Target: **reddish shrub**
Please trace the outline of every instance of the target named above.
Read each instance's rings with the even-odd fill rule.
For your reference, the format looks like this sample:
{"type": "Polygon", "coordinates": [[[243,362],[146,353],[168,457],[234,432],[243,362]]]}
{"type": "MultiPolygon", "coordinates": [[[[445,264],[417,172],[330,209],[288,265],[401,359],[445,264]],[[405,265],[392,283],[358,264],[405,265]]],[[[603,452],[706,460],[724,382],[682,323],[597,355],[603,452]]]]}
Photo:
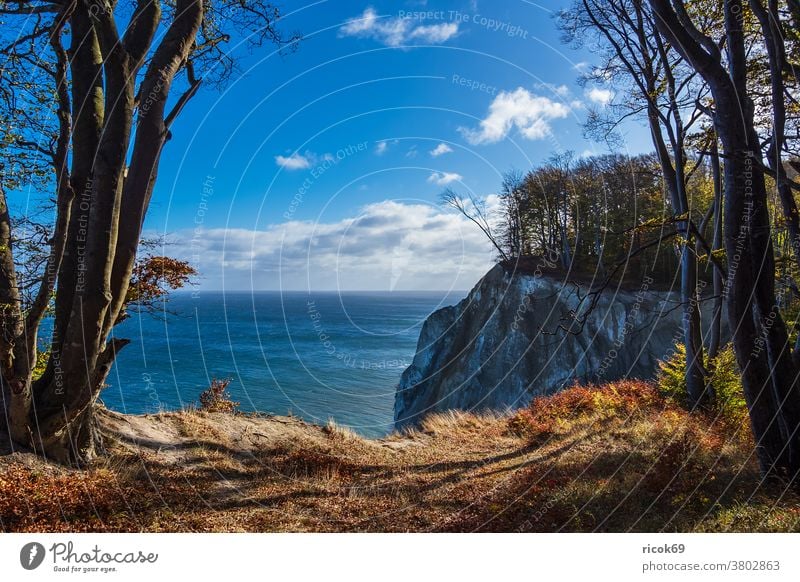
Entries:
{"type": "Polygon", "coordinates": [[[227,391],[230,380],[226,380],[212,379],[211,386],[200,394],[200,406],[202,411],[212,412],[235,413],[240,403],[232,401],[227,391]]]}
{"type": "Polygon", "coordinates": [[[509,429],[516,434],[535,439],[546,438],[557,432],[561,428],[584,415],[595,414],[608,415],[622,413],[628,415],[657,408],[661,410],[669,406],[653,384],[637,380],[625,380],[599,386],[593,385],[576,385],[552,395],[534,399],[528,407],[518,412],[509,421],[509,429]]]}

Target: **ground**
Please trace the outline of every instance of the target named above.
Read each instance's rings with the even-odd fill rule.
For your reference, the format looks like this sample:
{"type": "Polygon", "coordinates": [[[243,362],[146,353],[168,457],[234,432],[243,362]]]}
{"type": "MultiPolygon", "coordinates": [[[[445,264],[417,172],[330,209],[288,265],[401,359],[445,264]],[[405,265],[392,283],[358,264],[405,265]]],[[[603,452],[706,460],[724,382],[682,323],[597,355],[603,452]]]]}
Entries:
{"type": "Polygon", "coordinates": [[[454,413],[430,416],[418,429],[371,441],[332,424],[323,428],[294,418],[189,411],[137,417],[101,411],[109,454],[86,472],[47,464],[30,453],[0,454],[0,530],[12,531],[524,531],[800,531],[800,497],[780,483],[761,484],[746,427],[706,414],[690,415],[663,398],[652,385],[640,382],[620,382],[597,388],[573,388],[552,397],[537,400],[529,409],[507,416],[454,413]]]}

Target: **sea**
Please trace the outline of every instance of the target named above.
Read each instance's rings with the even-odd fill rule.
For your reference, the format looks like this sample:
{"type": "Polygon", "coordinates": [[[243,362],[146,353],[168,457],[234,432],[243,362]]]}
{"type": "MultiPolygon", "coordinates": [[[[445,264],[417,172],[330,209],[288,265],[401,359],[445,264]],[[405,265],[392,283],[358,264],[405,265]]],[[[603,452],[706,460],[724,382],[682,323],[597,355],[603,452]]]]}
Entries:
{"type": "Polygon", "coordinates": [[[241,411],[294,415],[321,425],[331,420],[369,438],[385,435],[393,430],[393,407],[396,388],[402,373],[414,357],[421,326],[429,314],[442,307],[456,304],[467,292],[229,292],[197,291],[175,293],[153,312],[136,313],[116,327],[113,335],[130,339],[131,343],[120,351],[100,400],[111,410],[133,414],[178,410],[198,405],[200,393],[215,379],[230,380],[228,392],[241,411]]]}

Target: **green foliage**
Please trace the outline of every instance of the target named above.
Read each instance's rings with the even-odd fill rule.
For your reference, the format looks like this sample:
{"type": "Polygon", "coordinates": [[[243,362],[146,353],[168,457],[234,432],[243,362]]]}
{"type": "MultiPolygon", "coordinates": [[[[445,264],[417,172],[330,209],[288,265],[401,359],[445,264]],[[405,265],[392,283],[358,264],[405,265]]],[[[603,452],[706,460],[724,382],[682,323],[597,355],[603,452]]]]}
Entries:
{"type": "Polygon", "coordinates": [[[33,369],[32,374],[32,379],[37,380],[43,375],[48,363],[50,355],[50,350],[46,348],[37,350],[36,359],[33,369]]]}
{"type": "Polygon", "coordinates": [[[716,405],[725,417],[737,422],[745,422],[748,417],[747,405],[744,399],[741,378],[732,345],[728,344],[722,349],[718,355],[710,364],[712,371],[712,385],[716,392],[716,405]]]}
{"type": "MultiPolygon", "coordinates": [[[[646,274],[660,283],[671,283],[679,266],[679,253],[670,251],[670,246],[683,244],[681,240],[667,234],[674,229],[675,222],[689,217],[699,224],[705,211],[713,202],[713,181],[707,166],[701,165],[687,182],[687,193],[692,211],[678,214],[665,196],[660,165],[655,156],[602,155],[575,159],[570,153],[553,157],[524,174],[508,174],[503,185],[496,233],[504,255],[515,258],[569,253],[562,261],[570,260],[575,273],[605,273],[621,264],[625,264],[618,276],[638,281],[646,274]],[[648,242],[657,240],[661,236],[666,236],[660,245],[647,246],[648,242]]],[[[707,269],[700,276],[709,281],[711,270],[707,269]]]]}
{"type": "MultiPolygon", "coordinates": [[[[709,360],[706,365],[709,375],[708,380],[714,390],[716,396],[713,406],[718,415],[728,424],[739,426],[747,421],[748,415],[746,403],[744,399],[741,379],[732,345],[728,344],[721,349],[716,358],[709,360]]],[[[667,360],[659,362],[658,384],[661,390],[668,398],[681,405],[686,406],[687,396],[684,372],[686,363],[686,353],[684,344],[677,344],[674,355],[667,360]]]]}
{"type": "Polygon", "coordinates": [[[662,392],[669,398],[682,404],[686,403],[686,387],[684,374],[686,359],[685,344],[676,344],[674,355],[665,360],[659,361],[659,367],[660,371],[657,378],[658,384],[662,392]]]}

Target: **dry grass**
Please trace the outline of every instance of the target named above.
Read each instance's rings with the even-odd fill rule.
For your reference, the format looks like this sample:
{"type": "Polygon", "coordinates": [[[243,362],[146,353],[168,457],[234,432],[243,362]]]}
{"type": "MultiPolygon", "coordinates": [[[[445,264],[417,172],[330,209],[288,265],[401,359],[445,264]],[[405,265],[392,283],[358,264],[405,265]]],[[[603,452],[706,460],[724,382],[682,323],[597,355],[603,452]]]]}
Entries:
{"type": "Polygon", "coordinates": [[[430,416],[417,429],[378,440],[367,440],[334,423],[319,428],[293,418],[255,417],[198,411],[135,417],[104,413],[103,420],[113,453],[90,471],[80,472],[50,466],[26,454],[0,456],[0,530],[22,531],[800,531],[800,498],[776,485],[764,486],[758,478],[746,433],[701,415],[689,415],[664,400],[653,386],[639,382],[619,382],[599,388],[574,388],[535,402],[530,408],[509,417],[455,412],[430,416]]]}

